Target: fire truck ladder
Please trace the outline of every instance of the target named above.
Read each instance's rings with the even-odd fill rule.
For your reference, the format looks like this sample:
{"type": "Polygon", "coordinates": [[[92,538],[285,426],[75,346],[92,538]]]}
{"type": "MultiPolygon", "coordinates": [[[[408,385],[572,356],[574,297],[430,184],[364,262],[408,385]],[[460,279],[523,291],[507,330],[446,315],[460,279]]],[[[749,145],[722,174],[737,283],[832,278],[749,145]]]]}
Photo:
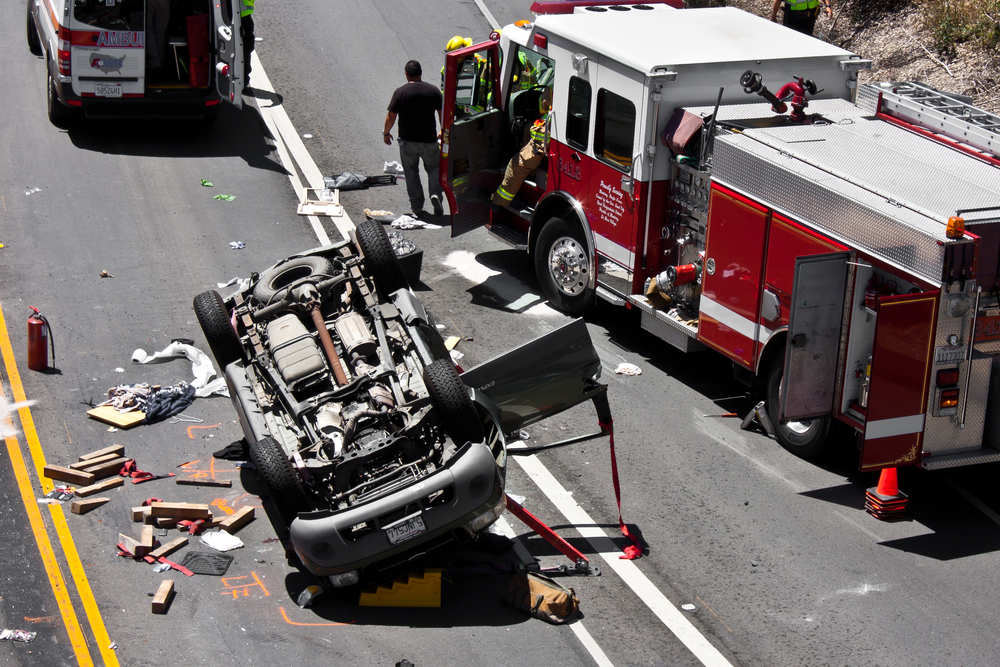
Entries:
{"type": "Polygon", "coordinates": [[[877,88],[882,96],[881,111],[891,116],[916,125],[965,145],[995,159],[1000,159],[1000,117],[973,106],[968,97],[950,95],[916,82],[879,84],[877,88]]]}

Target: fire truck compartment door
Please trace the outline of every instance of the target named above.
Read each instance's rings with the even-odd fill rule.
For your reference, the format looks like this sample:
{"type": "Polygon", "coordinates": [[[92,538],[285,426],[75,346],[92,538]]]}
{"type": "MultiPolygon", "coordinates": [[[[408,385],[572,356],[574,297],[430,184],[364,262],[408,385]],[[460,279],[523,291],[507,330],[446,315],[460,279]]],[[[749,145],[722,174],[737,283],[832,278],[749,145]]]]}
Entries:
{"type": "Polygon", "coordinates": [[[860,466],[862,471],[898,466],[914,465],[920,462],[930,370],[933,359],[938,294],[934,292],[882,297],[879,301],[873,347],[870,388],[860,466]]]}
{"type": "Polygon", "coordinates": [[[240,33],[240,14],[241,3],[237,0],[217,0],[212,3],[213,15],[214,42],[216,47],[217,56],[214,76],[217,89],[222,99],[233,104],[238,108],[242,108],[242,88],[250,83],[244,81],[244,71],[242,37],[240,33]],[[223,74],[223,66],[228,66],[228,74],[223,74]]]}
{"type": "Polygon", "coordinates": [[[795,266],[783,379],[784,389],[781,393],[781,418],[789,420],[828,416],[833,413],[836,381],[848,270],[849,252],[797,257],[795,266]]]}
{"type": "Polygon", "coordinates": [[[497,42],[489,42],[446,53],[442,121],[443,128],[439,178],[451,211],[452,233],[455,237],[486,225],[490,214],[489,199],[502,180],[505,165],[501,163],[501,134],[503,127],[503,112],[499,107],[499,47],[497,42]]]}

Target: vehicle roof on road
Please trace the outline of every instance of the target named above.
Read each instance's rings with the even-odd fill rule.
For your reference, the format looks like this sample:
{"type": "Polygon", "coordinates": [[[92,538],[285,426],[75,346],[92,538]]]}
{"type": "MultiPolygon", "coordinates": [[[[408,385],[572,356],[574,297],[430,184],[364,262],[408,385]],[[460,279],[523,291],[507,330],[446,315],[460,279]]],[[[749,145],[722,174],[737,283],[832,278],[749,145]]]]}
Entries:
{"type": "Polygon", "coordinates": [[[675,9],[665,5],[656,5],[652,9],[594,12],[582,7],[572,14],[538,16],[534,25],[536,33],[564,38],[642,72],[652,72],[656,67],[666,66],[824,57],[847,57],[854,54],[823,41],[786,28],[778,24],[735,8],[675,9]]]}

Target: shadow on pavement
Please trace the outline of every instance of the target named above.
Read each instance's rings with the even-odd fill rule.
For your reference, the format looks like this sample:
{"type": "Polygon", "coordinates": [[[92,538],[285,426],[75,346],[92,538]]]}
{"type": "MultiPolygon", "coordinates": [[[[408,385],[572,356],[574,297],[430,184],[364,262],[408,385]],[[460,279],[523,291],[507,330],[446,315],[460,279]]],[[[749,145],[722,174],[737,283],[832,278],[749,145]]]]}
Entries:
{"type": "Polygon", "coordinates": [[[203,121],[151,119],[93,120],[76,124],[67,131],[75,147],[83,150],[116,155],[181,158],[241,157],[250,167],[288,174],[272,155],[276,149],[268,142],[271,138],[255,107],[246,106],[242,110],[223,104],[218,117],[212,124],[203,121]]]}

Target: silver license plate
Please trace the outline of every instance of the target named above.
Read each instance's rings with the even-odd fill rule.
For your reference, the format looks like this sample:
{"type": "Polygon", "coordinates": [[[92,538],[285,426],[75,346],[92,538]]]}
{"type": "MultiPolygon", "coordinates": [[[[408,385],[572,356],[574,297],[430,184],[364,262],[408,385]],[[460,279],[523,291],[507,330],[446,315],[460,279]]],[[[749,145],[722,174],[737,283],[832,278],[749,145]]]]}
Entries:
{"type": "Polygon", "coordinates": [[[100,97],[107,97],[118,98],[122,97],[122,85],[119,83],[102,83],[98,82],[96,85],[95,96],[100,97]]]}
{"type": "Polygon", "coordinates": [[[416,516],[402,523],[386,528],[386,533],[391,544],[394,545],[406,541],[426,532],[426,527],[421,516],[416,516]]]}

